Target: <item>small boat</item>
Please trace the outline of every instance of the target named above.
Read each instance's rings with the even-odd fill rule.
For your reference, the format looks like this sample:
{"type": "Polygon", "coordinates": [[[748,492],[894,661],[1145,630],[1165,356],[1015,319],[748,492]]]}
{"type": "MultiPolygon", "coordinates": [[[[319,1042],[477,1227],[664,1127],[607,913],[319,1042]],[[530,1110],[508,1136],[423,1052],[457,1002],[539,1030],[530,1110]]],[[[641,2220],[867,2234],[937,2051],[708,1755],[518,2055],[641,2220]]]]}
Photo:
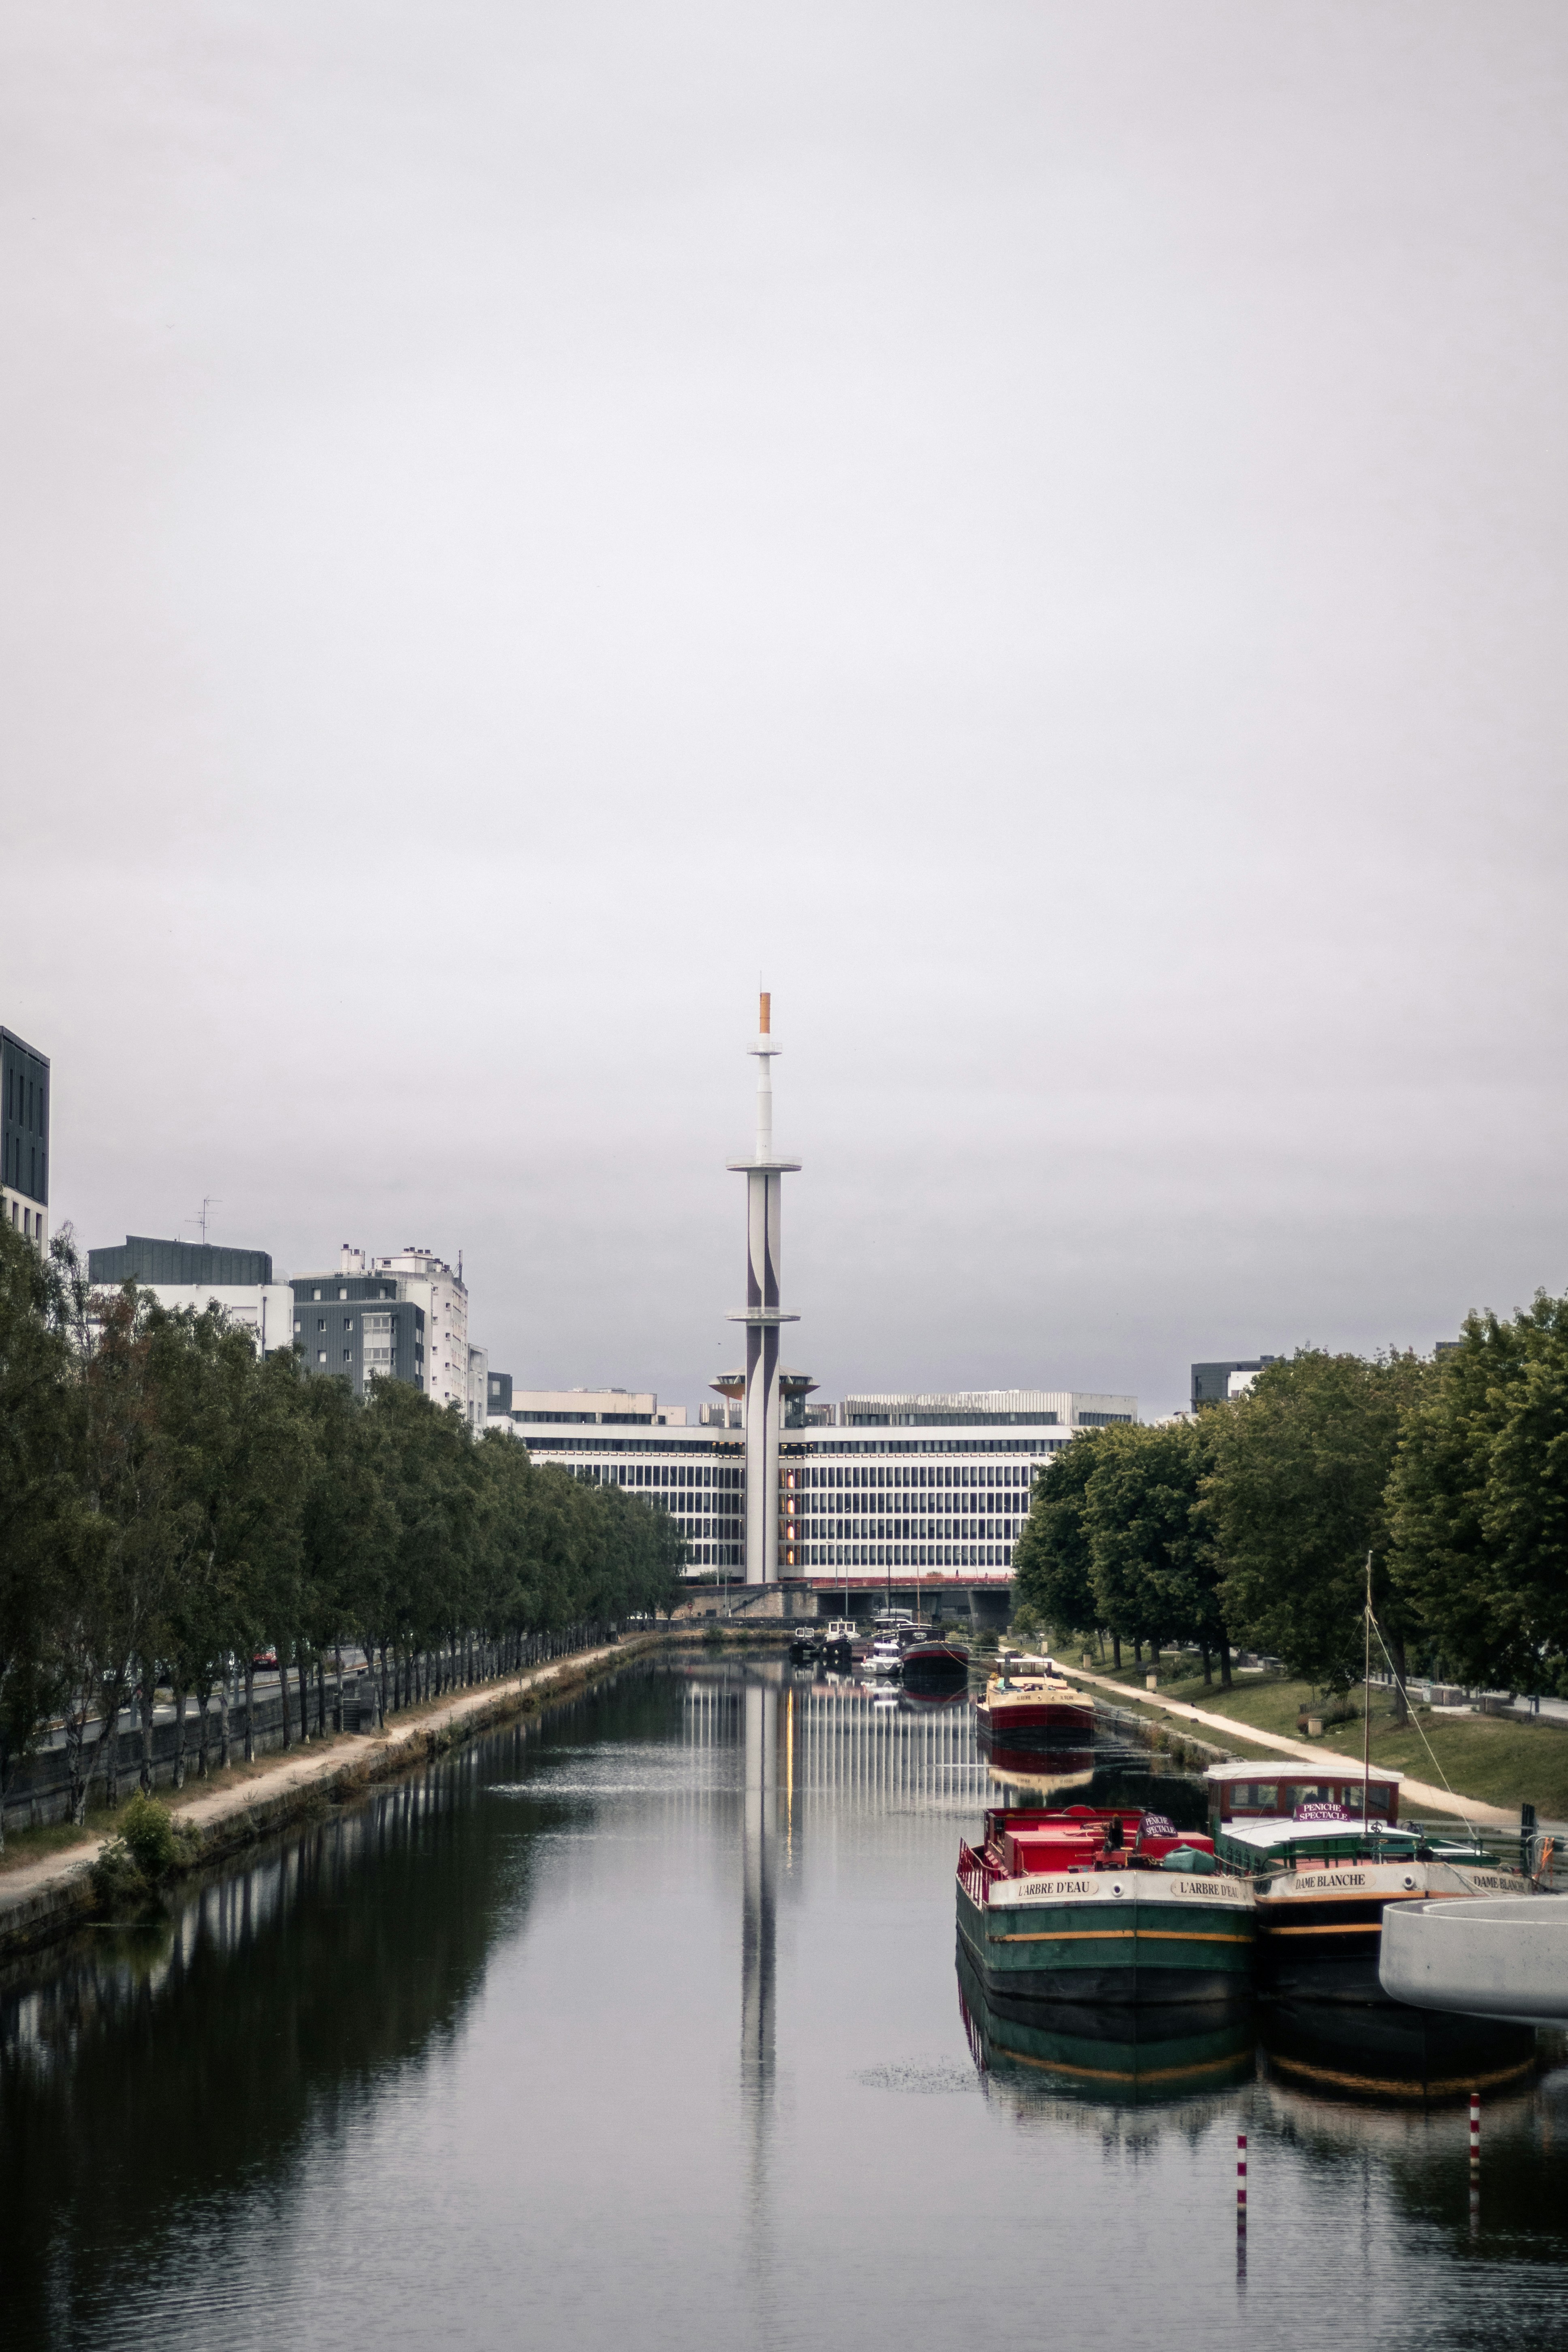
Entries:
{"type": "Polygon", "coordinates": [[[1058,1674],[1051,1659],[1045,1657],[1008,1659],[988,1683],[984,1699],[976,1706],[976,1724],[981,1741],[1013,1749],[1045,1748],[1063,1742],[1075,1747],[1086,1746],[1093,1733],[1094,1704],[1058,1674]]]}
{"type": "Polygon", "coordinates": [[[908,1642],[901,1654],[906,1683],[951,1684],[966,1681],[969,1664],[968,1648],[954,1640],[933,1634],[908,1642]]]}
{"type": "Polygon", "coordinates": [[[895,1636],[883,1636],[875,1641],[860,1661],[861,1672],[879,1676],[892,1676],[901,1674],[903,1664],[902,1651],[895,1636]]]}
{"type": "Polygon", "coordinates": [[[1205,1833],[1176,1831],[1167,1818],[1149,1812],[1108,1812],[1077,1805],[1061,1811],[988,1809],[982,1847],[961,1843],[956,1876],[959,1938],[990,2000],[1179,2004],[1245,1998],[1249,1990],[1255,1901],[1249,1879],[1219,1862],[1205,1833]]]}

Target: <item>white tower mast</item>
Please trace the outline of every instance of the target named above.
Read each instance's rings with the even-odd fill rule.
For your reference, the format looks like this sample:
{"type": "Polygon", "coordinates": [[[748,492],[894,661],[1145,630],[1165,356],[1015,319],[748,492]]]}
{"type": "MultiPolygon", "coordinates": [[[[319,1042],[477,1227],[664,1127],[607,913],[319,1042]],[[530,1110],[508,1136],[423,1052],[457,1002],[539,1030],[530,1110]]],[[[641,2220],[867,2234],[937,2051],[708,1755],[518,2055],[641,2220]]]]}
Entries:
{"type": "Polygon", "coordinates": [[[771,996],[764,992],[760,997],[759,1034],[748,1051],[757,1057],[756,1129],[754,1152],[750,1160],[729,1163],[731,1171],[747,1174],[748,1211],[747,1304],[744,1312],[730,1318],[746,1325],[744,1420],[745,1456],[745,1580],[749,1586],[777,1580],[780,1524],[779,1463],[781,1398],[779,1370],[780,1325],[800,1318],[781,1311],[782,1174],[798,1171],[799,1164],[775,1159],[773,1135],[771,1060],[779,1051],[771,1039],[771,996]]]}

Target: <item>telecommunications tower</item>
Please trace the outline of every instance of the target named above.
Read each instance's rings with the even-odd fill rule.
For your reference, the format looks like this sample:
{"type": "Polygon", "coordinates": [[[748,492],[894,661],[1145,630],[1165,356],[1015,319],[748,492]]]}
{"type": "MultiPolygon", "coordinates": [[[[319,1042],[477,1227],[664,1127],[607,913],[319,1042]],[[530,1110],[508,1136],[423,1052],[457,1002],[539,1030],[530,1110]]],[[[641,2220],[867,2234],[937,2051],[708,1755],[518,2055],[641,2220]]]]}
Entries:
{"type": "Polygon", "coordinates": [[[746,1307],[729,1318],[746,1326],[744,1406],[745,1481],[745,1580],[748,1585],[773,1583],[778,1577],[780,1514],[779,1460],[781,1414],[780,1325],[800,1319],[781,1310],[782,1175],[798,1171],[799,1164],[776,1159],[773,1147],[771,1061],[779,1050],[771,1038],[771,997],[764,992],[760,997],[758,1037],[748,1050],[757,1060],[756,1121],[753,1157],[728,1166],[747,1177],[748,1241],[746,1307]]]}

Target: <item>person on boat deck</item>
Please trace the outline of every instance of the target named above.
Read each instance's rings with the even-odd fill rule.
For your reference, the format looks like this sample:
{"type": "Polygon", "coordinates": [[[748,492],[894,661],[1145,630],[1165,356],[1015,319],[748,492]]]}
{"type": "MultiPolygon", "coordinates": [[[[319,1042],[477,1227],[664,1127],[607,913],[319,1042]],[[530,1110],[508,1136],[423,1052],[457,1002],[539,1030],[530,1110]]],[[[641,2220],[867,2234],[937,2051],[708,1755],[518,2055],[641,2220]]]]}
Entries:
{"type": "Polygon", "coordinates": [[[1123,1823],[1121,1815],[1114,1815],[1108,1825],[1106,1836],[1107,1849],[1111,1850],[1121,1850],[1123,1845],[1123,1823]]]}

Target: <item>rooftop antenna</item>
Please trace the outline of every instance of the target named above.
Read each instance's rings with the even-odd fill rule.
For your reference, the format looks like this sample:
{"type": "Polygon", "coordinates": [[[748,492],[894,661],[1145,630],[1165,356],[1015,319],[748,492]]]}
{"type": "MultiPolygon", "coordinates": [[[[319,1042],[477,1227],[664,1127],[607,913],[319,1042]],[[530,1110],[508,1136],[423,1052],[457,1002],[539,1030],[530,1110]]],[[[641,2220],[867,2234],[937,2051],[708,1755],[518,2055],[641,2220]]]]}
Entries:
{"type": "Polygon", "coordinates": [[[190,1221],[199,1223],[203,1247],[207,1244],[208,1212],[213,1205],[222,1205],[221,1196],[204,1196],[200,1213],[194,1213],[190,1221]]]}

